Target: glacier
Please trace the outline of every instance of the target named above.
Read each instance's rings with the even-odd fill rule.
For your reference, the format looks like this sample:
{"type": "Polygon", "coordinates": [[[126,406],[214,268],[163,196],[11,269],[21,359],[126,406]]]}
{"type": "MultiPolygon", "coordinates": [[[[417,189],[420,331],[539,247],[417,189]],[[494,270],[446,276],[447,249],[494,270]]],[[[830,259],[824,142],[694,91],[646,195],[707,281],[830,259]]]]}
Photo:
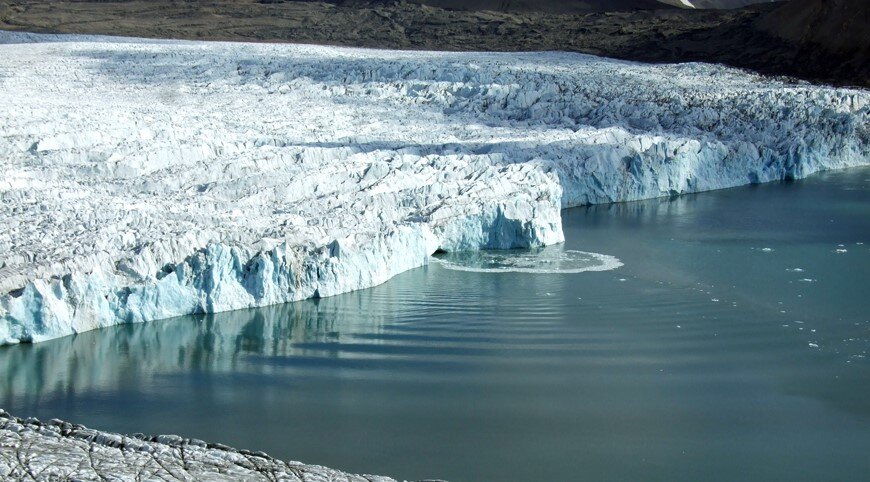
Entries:
{"type": "Polygon", "coordinates": [[[180,41],[0,32],[0,211],[0,344],[38,342],[100,327],[275,304],[342,293],[381,284],[398,273],[424,265],[435,252],[541,247],[563,242],[560,210],[571,206],[647,199],[785,179],[868,163],[868,91],[818,86],[707,64],[648,65],[570,53],[460,53],[391,51],[302,45],[180,41]]]}
{"type": "Polygon", "coordinates": [[[216,482],[249,481],[322,482],[397,482],[390,477],[350,474],[323,467],[294,461],[286,462],[273,458],[262,452],[256,452],[174,435],[125,435],[95,430],[84,426],[56,419],[44,422],[31,417],[26,419],[17,418],[0,409],[0,476],[7,480],[90,480],[136,481],[143,480],[204,480],[216,482]]]}

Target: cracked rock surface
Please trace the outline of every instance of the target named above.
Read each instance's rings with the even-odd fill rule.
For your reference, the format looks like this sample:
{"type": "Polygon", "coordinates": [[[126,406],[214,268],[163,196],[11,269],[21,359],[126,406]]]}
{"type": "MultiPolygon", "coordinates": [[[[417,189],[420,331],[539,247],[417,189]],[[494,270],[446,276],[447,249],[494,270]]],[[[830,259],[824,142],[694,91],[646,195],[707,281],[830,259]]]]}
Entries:
{"type": "Polygon", "coordinates": [[[40,341],[105,326],[259,306],[337,294],[382,283],[398,273],[426,264],[432,252],[545,246],[562,242],[561,208],[666,196],[805,176],[820,170],[867,164],[870,147],[867,118],[870,95],[865,91],[786,83],[715,65],[648,65],[566,53],[474,53],[406,52],[311,46],[169,41],[0,32],[0,258],[0,344],[40,341]]]}
{"type": "Polygon", "coordinates": [[[148,436],[139,434],[132,436],[103,432],[55,419],[46,423],[32,418],[20,419],[0,410],[0,478],[7,480],[52,481],[57,480],[104,481],[192,481],[197,480],[222,481],[353,482],[396,482],[392,478],[368,475],[352,475],[320,466],[276,460],[263,453],[238,450],[218,444],[171,435],[148,436]]]}

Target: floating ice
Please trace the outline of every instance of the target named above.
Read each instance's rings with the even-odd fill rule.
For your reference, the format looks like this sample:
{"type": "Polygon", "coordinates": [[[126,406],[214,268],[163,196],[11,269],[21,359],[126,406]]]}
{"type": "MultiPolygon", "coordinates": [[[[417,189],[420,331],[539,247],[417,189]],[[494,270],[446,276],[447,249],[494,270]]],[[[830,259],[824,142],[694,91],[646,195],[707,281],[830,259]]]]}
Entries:
{"type": "Polygon", "coordinates": [[[605,271],[615,269],[622,266],[621,260],[609,255],[572,250],[566,250],[559,246],[551,246],[542,249],[526,250],[490,250],[441,254],[431,258],[446,269],[461,271],[499,273],[512,272],[548,274],[567,273],[578,273],[594,271],[605,271]]]}

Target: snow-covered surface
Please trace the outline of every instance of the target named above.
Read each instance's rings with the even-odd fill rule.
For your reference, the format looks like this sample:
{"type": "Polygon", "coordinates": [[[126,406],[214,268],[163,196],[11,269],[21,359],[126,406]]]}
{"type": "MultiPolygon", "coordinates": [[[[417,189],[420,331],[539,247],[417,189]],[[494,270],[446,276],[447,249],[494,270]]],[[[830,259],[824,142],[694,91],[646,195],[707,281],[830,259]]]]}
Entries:
{"type": "Polygon", "coordinates": [[[130,436],[98,431],[79,425],[57,420],[42,422],[36,419],[18,419],[0,410],[0,477],[4,480],[19,480],[50,481],[59,480],[166,481],[177,480],[228,481],[345,482],[395,482],[394,479],[379,476],[347,474],[324,467],[277,460],[263,453],[238,450],[218,444],[171,435],[149,436],[142,435],[130,436]]]}
{"type": "Polygon", "coordinates": [[[432,252],[542,246],[562,242],[560,208],[584,204],[634,200],[803,176],[821,170],[868,163],[868,92],[787,84],[719,66],[696,64],[653,66],[564,53],[464,53],[402,52],[294,45],[185,42],[0,33],[0,279],[0,343],[43,340],[108,325],[272,304],[370,287],[427,262],[432,252]]]}

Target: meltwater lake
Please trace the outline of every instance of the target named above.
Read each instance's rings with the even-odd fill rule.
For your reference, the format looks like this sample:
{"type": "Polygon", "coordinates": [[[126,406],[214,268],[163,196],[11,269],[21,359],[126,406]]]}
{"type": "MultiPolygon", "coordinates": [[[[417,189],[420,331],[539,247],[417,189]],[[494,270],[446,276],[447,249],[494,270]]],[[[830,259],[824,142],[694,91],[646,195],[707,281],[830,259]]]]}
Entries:
{"type": "MultiPolygon", "coordinates": [[[[57,417],[107,431],[178,434],[346,470],[415,480],[428,477],[459,481],[673,480],[867,480],[870,460],[870,168],[820,174],[802,181],[739,188],[669,199],[571,209],[563,212],[566,241],[553,262],[533,263],[525,253],[497,254],[496,265],[532,268],[514,272],[478,270],[493,259],[453,257],[401,275],[380,287],[335,297],[266,308],[114,327],[38,344],[0,347],[0,406],[19,416],[57,417]],[[624,265],[607,271],[545,273],[565,251],[580,250],[615,257],[624,265]]],[[[608,262],[593,255],[588,262],[608,262]]]]}

